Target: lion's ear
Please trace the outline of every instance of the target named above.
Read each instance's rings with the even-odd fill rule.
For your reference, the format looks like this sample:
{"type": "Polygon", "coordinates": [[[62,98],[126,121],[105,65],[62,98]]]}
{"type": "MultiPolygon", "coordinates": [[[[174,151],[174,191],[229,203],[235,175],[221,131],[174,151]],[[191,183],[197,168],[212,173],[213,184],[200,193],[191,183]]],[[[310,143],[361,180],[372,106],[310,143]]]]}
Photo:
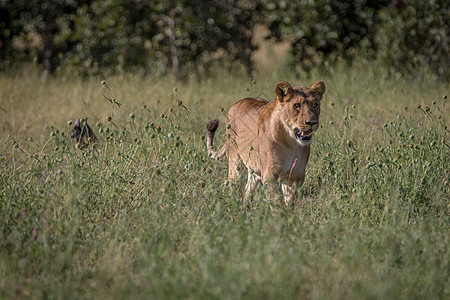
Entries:
{"type": "Polygon", "coordinates": [[[277,98],[278,101],[283,102],[287,101],[292,97],[293,93],[293,89],[291,85],[287,82],[285,81],[282,81],[278,82],[275,88],[275,91],[277,98]]]}
{"type": "Polygon", "coordinates": [[[326,90],[325,85],[323,81],[319,80],[311,87],[311,91],[312,90],[316,93],[321,97],[322,97],[326,90]]]}

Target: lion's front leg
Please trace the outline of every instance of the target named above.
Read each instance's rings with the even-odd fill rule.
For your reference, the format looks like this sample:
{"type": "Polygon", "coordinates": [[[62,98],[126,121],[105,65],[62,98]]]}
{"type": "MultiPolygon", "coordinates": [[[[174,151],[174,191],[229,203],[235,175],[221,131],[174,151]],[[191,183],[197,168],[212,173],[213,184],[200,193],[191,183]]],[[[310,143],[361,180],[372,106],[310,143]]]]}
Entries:
{"type": "Polygon", "coordinates": [[[261,180],[261,177],[257,175],[249,169],[248,170],[248,179],[245,188],[244,202],[248,202],[251,198],[257,185],[261,180]]]}
{"type": "Polygon", "coordinates": [[[297,196],[297,191],[296,184],[292,185],[291,183],[283,182],[281,184],[281,188],[283,195],[283,199],[286,206],[290,206],[293,205],[294,201],[297,196]]]}

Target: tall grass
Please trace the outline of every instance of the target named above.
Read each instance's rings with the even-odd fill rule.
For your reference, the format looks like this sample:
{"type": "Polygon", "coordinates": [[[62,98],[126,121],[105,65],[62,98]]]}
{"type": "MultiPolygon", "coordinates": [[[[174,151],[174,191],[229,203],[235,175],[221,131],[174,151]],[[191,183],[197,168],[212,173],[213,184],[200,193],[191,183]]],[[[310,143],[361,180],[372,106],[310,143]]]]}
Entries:
{"type": "Polygon", "coordinates": [[[237,75],[225,74],[199,82],[192,78],[185,83],[130,75],[106,78],[110,91],[101,86],[102,78],[72,78],[68,74],[41,84],[33,70],[0,78],[0,115],[0,298],[313,298],[357,299],[366,298],[449,298],[449,185],[448,102],[442,96],[448,93],[448,85],[430,78],[417,79],[393,78],[375,69],[346,69],[313,73],[300,79],[281,70],[249,80],[237,75]],[[278,203],[265,201],[263,192],[259,191],[250,207],[241,205],[244,180],[232,187],[226,185],[226,161],[212,161],[207,155],[203,133],[208,119],[224,116],[221,111],[240,98],[254,96],[272,99],[275,83],[280,80],[309,86],[319,79],[326,81],[327,89],[322,106],[321,127],[315,135],[305,183],[293,209],[278,203]],[[97,145],[78,147],[70,138],[71,122],[77,117],[87,117],[98,138],[97,145]],[[105,100],[102,93],[120,103],[120,107],[105,100]]]}

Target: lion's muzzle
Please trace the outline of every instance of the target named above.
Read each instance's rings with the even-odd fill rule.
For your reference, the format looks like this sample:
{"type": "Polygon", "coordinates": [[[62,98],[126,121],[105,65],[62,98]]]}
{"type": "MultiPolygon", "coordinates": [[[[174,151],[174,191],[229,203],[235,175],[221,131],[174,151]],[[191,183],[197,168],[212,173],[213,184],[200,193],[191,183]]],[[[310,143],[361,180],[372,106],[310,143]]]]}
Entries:
{"type": "Polygon", "coordinates": [[[306,131],[302,131],[297,128],[295,128],[294,131],[295,137],[300,140],[304,141],[309,140],[311,140],[312,136],[312,129],[310,129],[306,131]]]}

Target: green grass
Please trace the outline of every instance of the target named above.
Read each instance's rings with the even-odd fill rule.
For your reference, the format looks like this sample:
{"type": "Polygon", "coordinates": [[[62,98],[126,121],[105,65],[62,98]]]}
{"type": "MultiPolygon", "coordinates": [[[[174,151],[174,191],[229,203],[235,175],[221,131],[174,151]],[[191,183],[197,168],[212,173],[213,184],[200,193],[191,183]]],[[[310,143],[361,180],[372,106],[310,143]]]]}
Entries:
{"type": "MultiPolygon", "coordinates": [[[[449,299],[449,181],[448,104],[442,96],[448,93],[448,85],[430,78],[410,79],[389,77],[381,71],[360,68],[317,72],[300,79],[280,71],[258,76],[252,81],[238,75],[226,74],[198,82],[193,78],[184,83],[129,75],[106,78],[111,91],[102,91],[121,103],[122,107],[112,106],[102,95],[101,78],[73,78],[67,75],[41,83],[33,70],[0,77],[0,129],[0,298],[120,298],[171,298],[232,299],[240,298],[353,299],[449,299]],[[225,184],[226,161],[213,161],[207,156],[203,132],[209,119],[223,116],[220,110],[249,95],[273,99],[275,82],[285,80],[297,85],[312,85],[318,78],[325,81],[327,89],[322,106],[321,127],[315,136],[305,182],[295,206],[291,208],[278,203],[263,201],[263,191],[258,191],[250,208],[240,204],[245,180],[232,187],[225,184]],[[98,145],[79,149],[70,139],[70,120],[87,116],[99,140],[98,145]]],[[[218,134],[217,147],[224,138],[218,134]]]]}

